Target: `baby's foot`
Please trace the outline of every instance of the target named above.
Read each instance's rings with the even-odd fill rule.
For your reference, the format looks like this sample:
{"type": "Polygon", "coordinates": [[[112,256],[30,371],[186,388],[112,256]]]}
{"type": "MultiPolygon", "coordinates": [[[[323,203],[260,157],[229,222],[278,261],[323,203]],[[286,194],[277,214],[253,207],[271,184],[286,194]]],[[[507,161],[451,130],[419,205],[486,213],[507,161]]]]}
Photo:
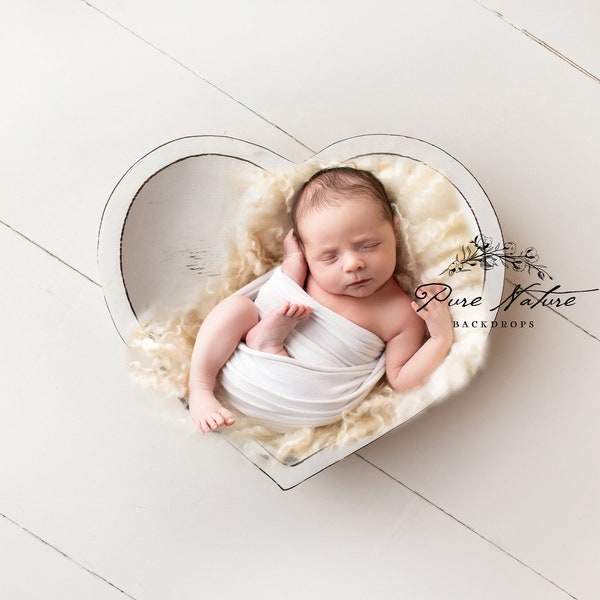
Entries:
{"type": "Polygon", "coordinates": [[[212,393],[205,391],[196,393],[189,401],[190,416],[198,429],[205,433],[217,429],[222,426],[231,426],[235,421],[235,417],[233,413],[221,405],[212,393]]]}
{"type": "Polygon", "coordinates": [[[304,320],[310,315],[312,311],[311,307],[304,305],[287,302],[266,314],[246,335],[246,343],[250,348],[264,352],[273,354],[288,355],[284,347],[284,341],[287,336],[300,322],[304,320]]]}

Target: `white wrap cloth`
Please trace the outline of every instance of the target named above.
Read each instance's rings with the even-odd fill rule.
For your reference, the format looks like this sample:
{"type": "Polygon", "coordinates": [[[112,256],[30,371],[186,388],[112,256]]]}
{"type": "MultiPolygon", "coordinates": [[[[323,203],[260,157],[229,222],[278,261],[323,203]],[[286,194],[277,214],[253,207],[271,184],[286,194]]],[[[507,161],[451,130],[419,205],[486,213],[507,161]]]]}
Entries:
{"type": "Polygon", "coordinates": [[[322,426],[340,420],[343,411],[355,406],[367,396],[385,372],[385,344],[381,338],[318,303],[278,267],[236,292],[254,299],[261,318],[268,312],[287,301],[312,307],[312,314],[287,335],[284,345],[290,357],[266,353],[251,349],[242,341],[221,371],[221,384],[224,400],[245,415],[255,418],[276,431],[285,431],[293,428],[322,426]]]}

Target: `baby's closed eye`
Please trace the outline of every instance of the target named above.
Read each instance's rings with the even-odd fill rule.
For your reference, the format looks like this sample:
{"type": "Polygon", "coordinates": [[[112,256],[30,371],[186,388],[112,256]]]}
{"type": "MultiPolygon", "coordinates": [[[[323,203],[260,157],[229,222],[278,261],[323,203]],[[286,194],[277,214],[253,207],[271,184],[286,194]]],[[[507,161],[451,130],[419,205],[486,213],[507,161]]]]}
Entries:
{"type": "Polygon", "coordinates": [[[371,242],[373,243],[364,244],[359,248],[362,250],[369,250],[377,247],[381,245],[381,242],[371,242]]]}
{"type": "Polygon", "coordinates": [[[320,257],[319,256],[319,261],[324,262],[330,262],[334,261],[337,257],[337,255],[333,254],[327,254],[320,257]]]}

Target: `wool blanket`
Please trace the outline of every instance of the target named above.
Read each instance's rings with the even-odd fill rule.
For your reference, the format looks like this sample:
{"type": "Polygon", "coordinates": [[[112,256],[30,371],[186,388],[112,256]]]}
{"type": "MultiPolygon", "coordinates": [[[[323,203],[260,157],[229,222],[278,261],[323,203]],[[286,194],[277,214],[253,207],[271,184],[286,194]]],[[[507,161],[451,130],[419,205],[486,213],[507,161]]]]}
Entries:
{"type": "Polygon", "coordinates": [[[242,342],[222,369],[220,379],[223,399],[232,407],[277,431],[284,431],[298,427],[316,427],[340,420],[344,411],[355,406],[365,398],[385,372],[384,342],[376,335],[318,303],[278,267],[238,291],[254,300],[261,316],[288,301],[312,307],[312,314],[287,335],[284,345],[289,356],[274,355],[252,349],[242,342]]]}

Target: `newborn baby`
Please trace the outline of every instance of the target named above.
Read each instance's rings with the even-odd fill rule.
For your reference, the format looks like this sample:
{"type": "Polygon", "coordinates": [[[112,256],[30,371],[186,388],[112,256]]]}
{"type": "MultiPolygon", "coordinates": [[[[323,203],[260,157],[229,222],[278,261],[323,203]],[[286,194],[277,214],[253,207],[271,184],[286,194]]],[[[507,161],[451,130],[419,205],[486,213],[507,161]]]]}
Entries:
{"type": "MultiPolygon", "coordinates": [[[[307,368],[306,358],[289,352],[288,343],[297,329],[309,328],[309,322],[318,315],[333,313],[367,338],[367,343],[380,341],[377,351],[384,362],[384,370],[390,385],[399,392],[420,385],[444,360],[453,342],[452,324],[447,304],[424,300],[426,307],[421,309],[400,287],[394,275],[398,266],[398,220],[381,182],[371,172],[344,167],[320,170],[304,184],[297,195],[292,208],[292,229],[283,241],[285,256],[278,275],[293,296],[265,312],[251,299],[243,295],[230,296],[217,305],[209,314],[200,328],[193,350],[188,387],[190,414],[198,430],[205,432],[235,423],[235,416],[216,399],[214,392],[219,373],[227,374],[230,360],[237,356],[236,350],[244,348],[254,356],[269,356],[279,364],[307,368]],[[424,343],[426,328],[430,335],[424,343]]],[[[380,377],[370,377],[366,390],[362,374],[355,393],[351,393],[341,406],[312,418],[310,414],[298,411],[293,399],[289,403],[273,401],[279,416],[273,423],[310,426],[324,424],[340,417],[342,410],[361,401],[380,377]]],[[[335,386],[326,378],[314,377],[317,387],[301,400],[302,408],[335,387],[343,371],[332,368],[335,386]]],[[[236,393],[227,394],[231,404],[252,416],[252,406],[244,397],[245,391],[236,405],[236,393]]],[[[226,390],[239,389],[229,374],[224,381],[226,390]]],[[[271,422],[266,403],[259,412],[267,423],[271,422]]],[[[348,373],[356,374],[356,369],[350,365],[348,373]]],[[[369,357],[368,365],[377,363],[369,357]]],[[[435,285],[429,294],[436,295],[435,285]]],[[[284,388],[291,382],[282,380],[284,388]]]]}

